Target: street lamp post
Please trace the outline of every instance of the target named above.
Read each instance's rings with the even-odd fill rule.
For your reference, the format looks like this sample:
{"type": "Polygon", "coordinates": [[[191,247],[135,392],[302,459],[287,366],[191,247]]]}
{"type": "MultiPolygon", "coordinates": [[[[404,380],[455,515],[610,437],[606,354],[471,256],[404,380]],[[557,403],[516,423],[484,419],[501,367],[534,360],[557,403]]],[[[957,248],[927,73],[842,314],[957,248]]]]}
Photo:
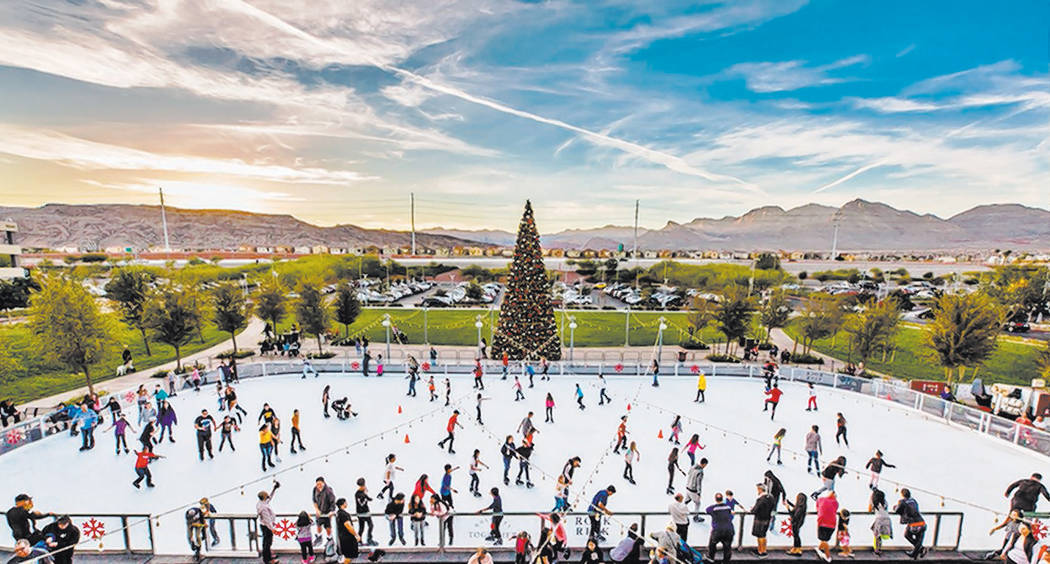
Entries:
{"type": "Polygon", "coordinates": [[[390,332],[391,322],[389,314],[384,314],[384,318],[381,324],[385,329],[386,337],[386,354],[387,360],[389,363],[391,354],[390,343],[390,332]]]}
{"type": "Polygon", "coordinates": [[[657,359],[658,357],[658,362],[662,363],[662,352],[663,340],[662,336],[664,331],[668,327],[665,322],[665,319],[662,315],[659,319],[658,334],[658,352],[657,359]]]}
{"type": "Polygon", "coordinates": [[[481,315],[480,314],[476,316],[475,326],[477,330],[477,340],[478,354],[477,358],[481,359],[481,353],[482,347],[481,342],[482,336],[481,331],[484,324],[481,319],[481,315]]]}
{"type": "Polygon", "coordinates": [[[574,332],[577,327],[576,320],[574,316],[570,316],[570,321],[569,325],[570,333],[570,352],[569,357],[570,365],[572,365],[574,357],[574,332]]]}
{"type": "Polygon", "coordinates": [[[429,346],[428,333],[428,308],[425,304],[423,307],[424,321],[424,341],[425,345],[429,346]]]}

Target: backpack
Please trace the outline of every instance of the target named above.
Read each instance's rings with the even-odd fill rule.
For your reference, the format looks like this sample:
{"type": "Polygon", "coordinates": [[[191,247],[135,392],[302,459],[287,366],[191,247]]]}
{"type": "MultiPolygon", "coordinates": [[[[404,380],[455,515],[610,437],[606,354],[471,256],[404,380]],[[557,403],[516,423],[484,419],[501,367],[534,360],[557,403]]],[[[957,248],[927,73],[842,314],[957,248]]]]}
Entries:
{"type": "Polygon", "coordinates": [[[609,552],[610,559],[616,562],[621,562],[626,559],[632,550],[635,544],[635,538],[628,536],[622,540],[609,552]]]}

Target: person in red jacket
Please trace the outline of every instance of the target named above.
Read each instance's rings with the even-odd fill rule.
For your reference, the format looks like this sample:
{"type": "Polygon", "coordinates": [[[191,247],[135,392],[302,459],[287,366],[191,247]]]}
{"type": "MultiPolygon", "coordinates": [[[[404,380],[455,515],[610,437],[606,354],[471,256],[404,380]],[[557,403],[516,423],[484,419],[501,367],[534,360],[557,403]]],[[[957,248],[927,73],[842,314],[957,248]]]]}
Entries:
{"type": "Polygon", "coordinates": [[[772,406],[771,420],[774,419],[777,406],[783,393],[779,388],[778,384],[773,384],[773,386],[765,392],[766,396],[763,412],[767,411],[772,406]]]}
{"type": "Polygon", "coordinates": [[[834,491],[832,490],[826,495],[818,498],[816,502],[819,547],[814,549],[818,555],[829,563],[831,559],[829,542],[836,529],[839,504],[834,491]]]}
{"type": "Polygon", "coordinates": [[[453,414],[449,419],[446,427],[448,434],[446,438],[438,442],[438,446],[444,448],[446,441],[448,444],[448,452],[451,454],[455,454],[453,447],[455,426],[464,427],[457,421],[460,413],[458,410],[454,410],[453,414]]]}
{"type": "Polygon", "coordinates": [[[155,485],[152,480],[152,476],[148,466],[151,461],[159,458],[163,458],[163,456],[155,454],[147,450],[135,451],[137,458],[134,466],[137,478],[133,483],[134,488],[139,488],[141,483],[145,478],[147,487],[154,487],[155,485]]]}

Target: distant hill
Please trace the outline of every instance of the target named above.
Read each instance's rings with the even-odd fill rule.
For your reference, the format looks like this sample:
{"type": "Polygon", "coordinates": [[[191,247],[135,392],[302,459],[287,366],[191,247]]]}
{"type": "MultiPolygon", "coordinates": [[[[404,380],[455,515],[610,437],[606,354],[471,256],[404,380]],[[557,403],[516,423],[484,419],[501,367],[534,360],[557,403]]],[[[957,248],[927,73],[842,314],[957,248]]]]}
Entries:
{"type": "MultiPolygon", "coordinates": [[[[739,216],[695,219],[686,223],[669,222],[659,229],[638,229],[639,249],[702,250],[772,250],[829,251],[836,223],[839,227],[838,249],[856,251],[910,251],[991,249],[1050,250],[1050,211],[1016,204],[981,205],[947,219],[894,208],[885,204],[857,199],[838,208],[812,204],[786,210],[776,206],[759,207],[739,216]]],[[[404,246],[410,243],[409,232],[371,229],[350,225],[319,227],[287,215],[274,215],[225,210],[188,210],[168,207],[167,216],[173,245],[180,248],[235,248],[243,244],[259,246],[290,245],[325,245],[333,247],[404,246]]],[[[37,208],[0,207],[0,219],[10,218],[20,225],[19,243],[26,247],[65,247],[98,248],[132,246],[140,249],[163,244],[158,206],[109,204],[89,205],[48,204],[37,208]]],[[[549,248],[614,249],[621,244],[628,250],[633,246],[633,227],[608,225],[589,229],[573,229],[542,235],[542,244],[549,248]]],[[[417,231],[417,245],[433,248],[476,245],[513,246],[516,234],[500,230],[466,230],[436,228],[417,231]]]]}

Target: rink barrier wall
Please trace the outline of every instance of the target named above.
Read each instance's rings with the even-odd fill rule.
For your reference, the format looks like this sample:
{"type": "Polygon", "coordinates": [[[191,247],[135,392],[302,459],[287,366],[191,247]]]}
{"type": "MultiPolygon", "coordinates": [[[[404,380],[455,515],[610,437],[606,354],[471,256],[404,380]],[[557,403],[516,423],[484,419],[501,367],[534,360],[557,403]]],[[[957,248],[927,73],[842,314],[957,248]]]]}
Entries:
{"type": "MultiPolygon", "coordinates": [[[[956,427],[969,429],[979,434],[1009,443],[1023,451],[1050,457],[1050,433],[962,404],[947,402],[938,397],[910,389],[907,382],[888,379],[871,379],[793,366],[786,366],[779,369],[779,379],[806,383],[848,391],[886,401],[956,427]]],[[[69,422],[50,421],[48,414],[5,427],[0,445],[0,455],[58,433],[71,430],[69,422]]],[[[662,367],[660,377],[695,377],[700,371],[711,377],[763,378],[763,367],[754,364],[703,363],[675,362],[662,367]]],[[[550,374],[558,376],[570,375],[653,376],[649,371],[651,362],[622,363],[557,361],[549,363],[550,374]]],[[[245,379],[302,373],[305,365],[301,359],[237,364],[238,379],[245,379]]],[[[312,368],[319,373],[334,374],[361,374],[361,359],[347,357],[341,359],[311,360],[312,368]]],[[[470,374],[476,365],[473,359],[467,362],[436,360],[432,365],[424,358],[419,361],[427,367],[421,374],[438,376],[470,374]]],[[[117,398],[124,409],[134,408],[136,401],[135,389],[128,389],[101,398],[104,405],[111,396],[117,398]]],[[[504,371],[500,361],[486,360],[482,364],[488,377],[500,377],[504,371]]],[[[203,371],[201,387],[213,386],[218,373],[218,369],[203,371]]],[[[509,373],[527,379],[524,362],[513,361],[508,369],[509,373]]],[[[384,373],[405,374],[407,367],[405,363],[384,364],[384,373]]],[[[538,364],[533,363],[537,378],[541,373],[538,364]]],[[[371,363],[369,373],[374,375],[375,363],[371,363]]],[[[108,417],[108,410],[103,410],[102,415],[108,417]]],[[[184,382],[183,389],[192,388],[184,382]]]]}
{"type": "MultiPolygon", "coordinates": [[[[92,514],[73,513],[67,514],[74,525],[81,531],[81,543],[78,547],[78,552],[86,552],[90,550],[99,554],[155,555],[155,550],[153,521],[150,515],[137,514],[96,513],[92,514]],[[89,530],[101,531],[105,536],[95,539],[90,536],[89,530]],[[116,535],[104,533],[111,531],[120,531],[116,535]],[[91,542],[98,540],[96,547],[91,547],[91,542]]],[[[8,535],[4,535],[4,539],[0,545],[0,550],[13,551],[14,540],[8,535]]],[[[6,511],[0,511],[0,515],[6,519],[6,511]]],[[[42,529],[44,525],[38,525],[36,529],[42,529]]]]}
{"type": "MultiPolygon", "coordinates": [[[[69,516],[81,530],[81,542],[76,551],[82,553],[93,552],[101,554],[154,554],[153,519],[146,515],[99,514],[89,515],[74,514],[69,516]],[[95,539],[85,536],[84,523],[88,520],[122,525],[123,529],[115,542],[110,534],[99,541],[98,548],[91,546],[95,539]]],[[[449,541],[446,531],[434,517],[427,517],[424,537],[429,544],[422,547],[413,546],[409,516],[403,515],[406,546],[385,544],[390,529],[385,514],[375,513],[371,515],[379,548],[394,552],[471,552],[481,545],[492,546],[485,538],[492,518],[492,514],[452,513],[455,543],[449,541]]],[[[211,516],[203,532],[202,555],[212,557],[254,556],[261,550],[261,535],[256,514],[221,513],[211,516]],[[220,542],[212,546],[211,541],[216,535],[220,542]]],[[[923,545],[932,550],[959,552],[964,516],[960,511],[923,512],[928,526],[923,545]]],[[[649,534],[663,530],[671,520],[668,512],[617,512],[614,519],[602,518],[602,533],[608,538],[602,545],[612,547],[625,536],[629,523],[638,523],[641,534],[649,539],[649,534]]],[[[528,531],[532,535],[540,530],[543,521],[536,512],[504,512],[501,528],[505,547],[513,548],[513,537],[520,531],[528,531]]],[[[299,552],[294,523],[298,514],[278,514],[275,519],[274,552],[290,554],[299,552]]],[[[561,513],[567,534],[567,546],[574,550],[583,550],[590,530],[588,513],[561,513]]],[[[870,524],[876,514],[869,512],[851,512],[851,527],[855,550],[869,545],[870,524]]],[[[758,546],[751,532],[753,517],[746,513],[737,513],[735,517],[735,545],[736,550],[758,546]]],[[[784,533],[789,514],[779,511],[773,521],[777,534],[768,535],[769,549],[786,549],[792,545],[792,538],[784,533]]],[[[816,512],[809,512],[803,528],[803,546],[816,546],[816,512]]],[[[903,540],[902,525],[894,524],[897,534],[883,545],[887,551],[911,549],[911,545],[903,540]]],[[[690,545],[703,549],[707,545],[706,531],[692,533],[690,545]]],[[[177,534],[187,538],[185,555],[191,553],[189,529],[180,527],[177,534]]],[[[4,540],[0,545],[0,550],[10,551],[14,541],[4,540]]],[[[353,515],[353,525],[357,528],[357,515],[353,515]]]]}

